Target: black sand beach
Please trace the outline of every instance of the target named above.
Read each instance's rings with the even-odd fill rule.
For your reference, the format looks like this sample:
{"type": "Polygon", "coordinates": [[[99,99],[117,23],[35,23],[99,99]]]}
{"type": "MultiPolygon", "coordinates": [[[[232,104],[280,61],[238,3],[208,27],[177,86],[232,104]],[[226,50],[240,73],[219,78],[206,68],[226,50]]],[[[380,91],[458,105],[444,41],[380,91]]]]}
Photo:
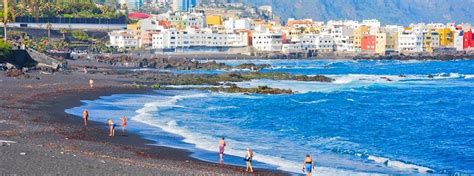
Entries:
{"type": "MultiPolygon", "coordinates": [[[[135,80],[112,75],[96,74],[85,74],[79,71],[74,71],[70,73],[41,74],[37,72],[28,73],[30,78],[19,77],[15,78],[5,76],[4,72],[0,72],[0,84],[2,90],[0,94],[0,133],[0,175],[115,175],[119,174],[126,175],[243,175],[244,168],[205,162],[191,158],[188,151],[164,147],[146,145],[152,143],[135,134],[128,133],[124,136],[109,137],[103,123],[91,123],[87,129],[83,127],[81,119],[65,113],[65,109],[81,105],[79,100],[92,100],[101,96],[122,93],[143,93],[151,90],[133,88],[129,85],[135,80]],[[87,83],[89,79],[95,80],[95,88],[90,88],[87,83]]],[[[278,171],[257,169],[255,175],[287,175],[287,173],[278,171]]]]}

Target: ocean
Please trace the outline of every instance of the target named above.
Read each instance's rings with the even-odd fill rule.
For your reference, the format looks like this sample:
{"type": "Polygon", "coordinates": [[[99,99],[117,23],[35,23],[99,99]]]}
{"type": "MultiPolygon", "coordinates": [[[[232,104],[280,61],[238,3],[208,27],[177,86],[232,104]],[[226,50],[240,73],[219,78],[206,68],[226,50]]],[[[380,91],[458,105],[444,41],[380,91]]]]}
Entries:
{"type": "MultiPolygon", "coordinates": [[[[193,152],[192,156],[205,161],[218,162],[217,143],[220,137],[224,136],[229,144],[225,152],[231,156],[225,158],[224,163],[235,165],[244,165],[243,157],[248,146],[255,151],[256,166],[260,168],[278,169],[299,174],[306,154],[311,154],[316,162],[316,174],[333,175],[357,175],[443,173],[448,174],[461,173],[474,174],[474,60],[434,61],[401,61],[305,60],[236,60],[234,61],[219,61],[232,65],[251,62],[259,64],[270,64],[271,68],[265,69],[261,72],[284,72],[301,75],[313,75],[322,74],[335,79],[333,83],[267,80],[263,79],[236,83],[242,87],[254,87],[260,85],[268,85],[269,87],[291,89],[298,93],[290,95],[249,95],[211,92],[191,89],[175,90],[159,90],[145,94],[120,94],[109,96],[104,96],[92,101],[83,101],[82,106],[69,109],[65,112],[79,116],[86,107],[90,113],[90,120],[103,122],[112,117],[117,124],[122,115],[129,117],[129,130],[155,142],[151,144],[186,149],[193,152]]],[[[227,71],[221,70],[208,70],[209,75],[227,71]]]]}

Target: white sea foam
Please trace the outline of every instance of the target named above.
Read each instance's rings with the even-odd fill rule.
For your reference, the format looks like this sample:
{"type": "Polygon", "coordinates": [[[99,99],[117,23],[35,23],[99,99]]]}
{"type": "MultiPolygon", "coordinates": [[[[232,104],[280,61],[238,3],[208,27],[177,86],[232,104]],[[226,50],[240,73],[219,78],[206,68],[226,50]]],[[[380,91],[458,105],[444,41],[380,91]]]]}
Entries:
{"type": "MultiPolygon", "coordinates": [[[[163,100],[146,103],[142,108],[136,111],[137,115],[132,118],[132,120],[150,125],[161,129],[169,133],[176,134],[184,138],[183,142],[194,144],[196,148],[204,150],[213,151],[217,142],[215,138],[195,131],[190,131],[184,127],[179,126],[179,123],[171,118],[163,117],[157,118],[152,115],[161,108],[171,106],[181,100],[193,98],[200,98],[208,96],[204,94],[195,94],[193,95],[178,95],[171,97],[167,100],[163,100]]],[[[284,159],[284,158],[260,154],[256,152],[253,160],[277,166],[278,169],[290,172],[299,172],[300,170],[301,163],[284,159]]],[[[317,167],[315,174],[330,175],[372,175],[367,173],[357,172],[326,167],[317,167]]],[[[227,141],[231,144],[226,149],[226,153],[236,156],[240,156],[245,152],[245,148],[239,149],[231,147],[234,146],[249,146],[249,144],[228,138],[227,141]]]]}
{"type": "MultiPolygon", "coordinates": [[[[299,93],[318,92],[327,93],[337,91],[353,91],[357,88],[361,88],[376,85],[392,86],[396,87],[417,86],[433,86],[433,81],[444,79],[470,79],[474,78],[474,75],[465,75],[457,73],[439,73],[441,74],[436,74],[431,77],[428,75],[377,75],[357,74],[335,75],[325,75],[334,79],[334,81],[330,83],[321,82],[305,81],[283,80],[272,80],[264,79],[241,82],[235,82],[240,87],[245,87],[247,88],[261,86],[268,86],[273,88],[290,89],[299,93]]],[[[457,86],[457,83],[449,82],[436,82],[436,86],[457,86]]]]}
{"type": "Polygon", "coordinates": [[[414,172],[425,173],[429,173],[433,172],[433,169],[427,168],[429,167],[420,166],[412,164],[401,162],[402,161],[391,160],[388,158],[373,156],[369,155],[367,159],[377,163],[381,163],[386,165],[389,167],[397,169],[410,171],[414,172]]]}
{"type": "Polygon", "coordinates": [[[231,109],[235,109],[239,107],[233,106],[210,106],[212,107],[208,107],[207,110],[216,110],[231,109]]]}
{"type": "Polygon", "coordinates": [[[473,79],[474,77],[474,75],[470,74],[468,75],[464,75],[464,78],[467,79],[473,79]]]}
{"type": "Polygon", "coordinates": [[[290,99],[291,101],[302,104],[316,104],[326,102],[328,101],[328,99],[324,99],[311,101],[308,102],[298,101],[294,99],[290,99]]]}

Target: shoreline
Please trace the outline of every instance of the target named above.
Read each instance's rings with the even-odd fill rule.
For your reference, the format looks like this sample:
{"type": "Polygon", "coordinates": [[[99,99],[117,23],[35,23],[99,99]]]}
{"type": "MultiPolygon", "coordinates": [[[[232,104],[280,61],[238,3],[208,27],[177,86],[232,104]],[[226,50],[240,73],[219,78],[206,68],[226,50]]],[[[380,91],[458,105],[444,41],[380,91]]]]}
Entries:
{"type": "MultiPolygon", "coordinates": [[[[168,147],[148,145],[152,142],[136,134],[128,132],[126,137],[120,136],[109,138],[104,123],[90,121],[89,128],[85,131],[81,119],[73,115],[68,114],[64,111],[69,108],[80,106],[82,100],[94,100],[100,97],[115,94],[146,93],[152,90],[131,88],[120,84],[127,82],[123,80],[114,80],[91,89],[84,85],[78,85],[72,81],[62,80],[69,85],[58,85],[62,83],[47,83],[39,84],[34,80],[29,80],[10,78],[6,78],[1,75],[0,79],[3,84],[7,82],[12,83],[1,96],[4,101],[0,102],[2,111],[9,111],[0,118],[0,134],[1,140],[15,141],[16,143],[0,148],[3,157],[0,162],[8,164],[0,168],[0,172],[8,174],[49,174],[58,173],[75,175],[82,172],[104,175],[113,174],[130,174],[149,175],[154,172],[167,175],[186,174],[209,174],[242,175],[244,167],[228,165],[222,165],[195,159],[190,151],[168,147]],[[36,88],[27,82],[36,82],[37,87],[49,85],[49,90],[33,91],[27,90],[36,88]],[[60,164],[55,164],[59,158],[65,156],[70,156],[74,159],[62,158],[60,164]],[[51,157],[40,156],[44,153],[51,153],[51,157]],[[13,94],[28,91],[23,95],[15,96],[13,94]],[[21,167],[24,161],[30,167],[21,167]],[[22,161],[22,156],[28,156],[27,160],[22,161]],[[37,160],[44,161],[40,165],[37,160]],[[71,168],[71,165],[79,165],[71,168]],[[21,150],[15,152],[11,150],[21,150]]],[[[257,169],[255,175],[289,175],[282,171],[274,170],[257,169]]],[[[52,74],[53,79],[59,77],[52,74]]],[[[85,75],[89,77],[97,77],[92,75],[85,75]]]]}

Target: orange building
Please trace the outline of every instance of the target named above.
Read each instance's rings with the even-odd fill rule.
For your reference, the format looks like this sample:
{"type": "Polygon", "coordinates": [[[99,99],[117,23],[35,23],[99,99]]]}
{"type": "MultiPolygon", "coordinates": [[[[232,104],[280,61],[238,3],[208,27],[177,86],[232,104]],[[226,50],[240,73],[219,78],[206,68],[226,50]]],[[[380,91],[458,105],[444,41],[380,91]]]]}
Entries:
{"type": "Polygon", "coordinates": [[[361,52],[364,53],[375,53],[376,49],[376,36],[374,35],[363,35],[361,41],[361,52]]]}

